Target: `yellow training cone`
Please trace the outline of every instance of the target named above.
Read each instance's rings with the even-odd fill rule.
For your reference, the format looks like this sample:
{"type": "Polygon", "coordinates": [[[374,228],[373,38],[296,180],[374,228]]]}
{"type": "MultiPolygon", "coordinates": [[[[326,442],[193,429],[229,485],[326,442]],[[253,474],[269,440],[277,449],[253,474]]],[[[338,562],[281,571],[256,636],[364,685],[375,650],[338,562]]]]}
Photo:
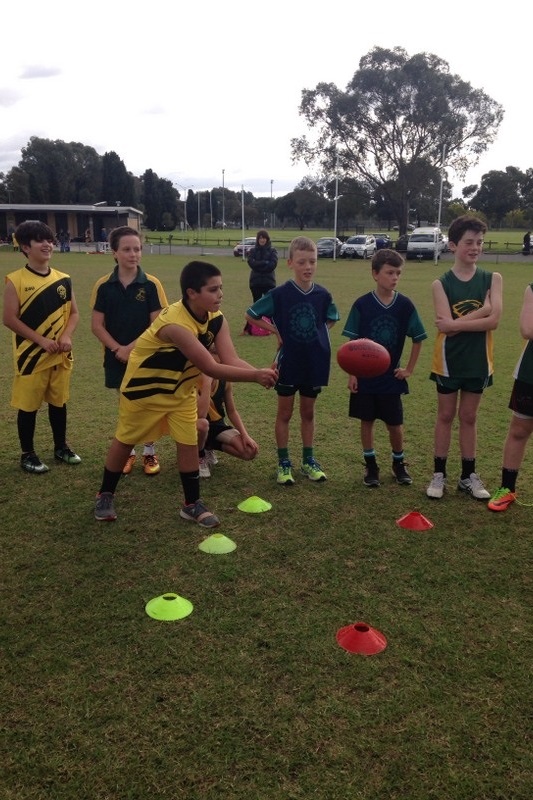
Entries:
{"type": "Polygon", "coordinates": [[[268,502],[256,496],[252,496],[238,504],[238,509],[244,512],[249,513],[259,513],[267,511],[271,509],[272,505],[268,502]]]}
{"type": "Polygon", "coordinates": [[[224,535],[219,533],[215,533],[203,540],[198,546],[201,551],[210,554],[226,554],[231,552],[237,548],[236,544],[230,539],[224,535]]]}
{"type": "Polygon", "coordinates": [[[166,593],[149,601],[145,607],[146,613],[152,618],[163,621],[172,621],[181,619],[191,614],[194,605],[188,600],[173,593],[166,593]]]}

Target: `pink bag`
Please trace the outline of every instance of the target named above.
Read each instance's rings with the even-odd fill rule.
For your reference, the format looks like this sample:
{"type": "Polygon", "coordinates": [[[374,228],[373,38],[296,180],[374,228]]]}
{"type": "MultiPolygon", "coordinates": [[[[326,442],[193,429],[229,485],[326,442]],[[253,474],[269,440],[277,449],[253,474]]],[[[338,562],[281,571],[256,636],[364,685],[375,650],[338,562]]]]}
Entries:
{"type": "MultiPolygon", "coordinates": [[[[270,331],[261,328],[250,322],[249,325],[250,331],[250,335],[257,336],[266,336],[270,335],[270,331]]],[[[267,317],[263,316],[262,319],[267,322],[271,324],[271,320],[267,317]]]]}

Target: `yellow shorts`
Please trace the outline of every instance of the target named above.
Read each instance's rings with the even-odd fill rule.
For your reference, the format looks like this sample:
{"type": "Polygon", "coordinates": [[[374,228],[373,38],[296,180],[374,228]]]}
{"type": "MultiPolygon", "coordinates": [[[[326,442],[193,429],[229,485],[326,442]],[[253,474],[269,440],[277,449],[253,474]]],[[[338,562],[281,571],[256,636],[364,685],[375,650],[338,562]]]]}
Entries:
{"type": "Polygon", "coordinates": [[[61,407],[68,401],[71,374],[71,369],[58,364],[52,367],[27,375],[15,375],[12,387],[11,405],[17,409],[28,412],[38,411],[43,402],[56,406],[61,407]]]}
{"type": "Polygon", "coordinates": [[[175,397],[163,395],[160,402],[155,402],[152,397],[150,401],[128,400],[121,393],[119,403],[119,417],[115,434],[116,439],[122,443],[134,446],[138,442],[156,441],[164,434],[168,434],[177,442],[187,445],[197,445],[197,400],[195,391],[187,396],[181,399],[177,406],[175,397]]]}

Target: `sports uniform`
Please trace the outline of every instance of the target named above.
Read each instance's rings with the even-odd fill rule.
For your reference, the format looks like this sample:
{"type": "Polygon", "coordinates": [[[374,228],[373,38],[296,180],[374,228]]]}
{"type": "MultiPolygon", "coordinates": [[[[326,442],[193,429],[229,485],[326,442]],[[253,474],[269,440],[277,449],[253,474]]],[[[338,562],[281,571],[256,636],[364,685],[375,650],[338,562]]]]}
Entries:
{"type": "MultiPolygon", "coordinates": [[[[71,371],[73,363],[72,354],[63,352],[49,353],[34,342],[13,333],[12,338],[15,375],[12,390],[11,406],[23,411],[36,412],[44,401],[56,406],[62,406],[68,401],[71,371]]],[[[57,341],[65,329],[71,310],[72,284],[69,276],[52,268],[44,276],[27,266],[7,275],[5,280],[11,282],[15,289],[19,302],[20,320],[41,335],[57,341]]]]}
{"type": "Polygon", "coordinates": [[[302,387],[317,390],[328,384],[331,358],[331,345],[327,321],[334,322],[341,318],[328,290],[315,283],[306,291],[290,280],[280,286],[273,289],[257,301],[247,310],[247,314],[258,320],[263,316],[271,318],[279,333],[283,343],[277,357],[279,374],[279,379],[275,389],[279,393],[291,392],[302,387]]]}
{"type": "Polygon", "coordinates": [[[209,312],[205,322],[200,322],[189,310],[184,302],[181,300],[166,307],[151,325],[138,339],[128,361],[126,372],[120,390],[119,420],[115,436],[121,443],[130,444],[139,441],[159,438],[162,433],[169,432],[175,441],[185,444],[197,444],[196,422],[197,414],[196,387],[199,371],[175,345],[163,343],[156,334],[168,324],[178,325],[192,332],[207,349],[212,344],[223,322],[222,312],[209,312]]]}
{"type": "MultiPolygon", "coordinates": [[[[481,390],[492,383],[492,375],[494,370],[493,351],[493,330],[460,332],[450,337],[438,331],[433,354],[431,379],[446,386],[448,381],[439,378],[450,378],[454,380],[473,380],[479,384],[479,389],[469,389],[468,384],[463,387],[468,390],[481,390]]],[[[492,274],[477,267],[475,273],[469,281],[459,280],[451,269],[440,278],[454,320],[483,306],[487,292],[491,289],[492,274]]]]}
{"type": "MultiPolygon", "coordinates": [[[[152,312],[161,310],[169,304],[162,285],[156,277],[146,273],[138,266],[136,279],[125,287],[120,280],[117,265],[113,272],[99,279],[93,287],[90,304],[92,309],[105,315],[105,328],[120,345],[127,345],[138,338],[149,326],[152,312]]],[[[119,361],[111,350],[105,348],[104,355],[105,387],[119,389],[126,370],[126,363],[119,361]]]]}

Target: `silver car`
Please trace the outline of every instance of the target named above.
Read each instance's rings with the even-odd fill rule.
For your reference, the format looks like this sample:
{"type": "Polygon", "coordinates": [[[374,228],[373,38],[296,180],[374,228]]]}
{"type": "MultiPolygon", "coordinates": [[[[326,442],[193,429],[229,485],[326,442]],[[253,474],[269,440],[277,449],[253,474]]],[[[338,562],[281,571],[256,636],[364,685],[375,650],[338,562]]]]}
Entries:
{"type": "Polygon", "coordinates": [[[366,235],[356,235],[348,238],[343,244],[340,251],[340,258],[361,258],[366,259],[373,256],[376,251],[377,247],[376,241],[374,236],[366,235]]]}

